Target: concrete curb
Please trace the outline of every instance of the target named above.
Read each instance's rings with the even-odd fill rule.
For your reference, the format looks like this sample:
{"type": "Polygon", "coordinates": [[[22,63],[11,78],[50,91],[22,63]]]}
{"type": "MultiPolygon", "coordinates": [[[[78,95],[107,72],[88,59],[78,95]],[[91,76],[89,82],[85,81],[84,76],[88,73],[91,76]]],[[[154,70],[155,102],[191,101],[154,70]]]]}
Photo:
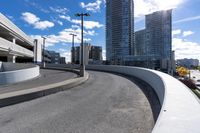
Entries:
{"type": "Polygon", "coordinates": [[[81,84],[88,80],[89,76],[90,75],[86,72],[84,77],[80,77],[73,79],[71,79],[64,81],[53,84],[42,86],[25,90],[23,90],[12,92],[1,94],[0,95],[0,107],[2,107],[15,104],[26,101],[34,99],[48,95],[61,91],[67,90],[71,88],[81,84]]]}

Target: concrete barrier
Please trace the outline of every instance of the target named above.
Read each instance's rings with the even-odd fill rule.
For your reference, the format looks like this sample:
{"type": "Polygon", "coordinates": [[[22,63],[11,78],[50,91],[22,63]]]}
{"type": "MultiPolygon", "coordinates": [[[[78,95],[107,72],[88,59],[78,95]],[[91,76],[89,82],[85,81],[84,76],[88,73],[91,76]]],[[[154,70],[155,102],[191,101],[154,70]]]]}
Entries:
{"type": "Polygon", "coordinates": [[[11,63],[3,63],[3,65],[2,66],[4,71],[2,72],[0,72],[0,84],[8,84],[15,83],[31,79],[36,77],[40,75],[40,70],[39,66],[34,65],[30,64],[19,64],[13,63],[15,64],[11,63]]]}
{"type": "Polygon", "coordinates": [[[2,62],[0,62],[0,72],[2,72],[3,71],[2,66],[2,62]]]}
{"type": "Polygon", "coordinates": [[[198,98],[183,84],[176,79],[164,73],[158,71],[141,68],[134,67],[120,66],[88,65],[85,69],[94,70],[112,72],[123,74],[131,76],[137,77],[150,84],[155,91],[159,99],[160,103],[162,107],[158,118],[154,127],[152,133],[170,133],[168,132],[177,133],[198,133],[200,132],[199,128],[200,120],[200,102],[198,98]]]}

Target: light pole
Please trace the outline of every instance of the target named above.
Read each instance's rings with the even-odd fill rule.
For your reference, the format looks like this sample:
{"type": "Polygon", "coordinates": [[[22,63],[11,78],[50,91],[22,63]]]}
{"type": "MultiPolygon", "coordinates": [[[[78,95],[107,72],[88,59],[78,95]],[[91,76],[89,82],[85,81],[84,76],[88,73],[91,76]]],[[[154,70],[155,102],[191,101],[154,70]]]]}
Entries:
{"type": "Polygon", "coordinates": [[[75,54],[74,51],[75,53],[74,46],[74,37],[78,35],[76,35],[71,33],[70,35],[72,35],[72,54],[71,63],[74,64],[75,62],[75,54]]]}
{"type": "Polygon", "coordinates": [[[83,39],[83,17],[86,16],[90,16],[90,14],[86,13],[76,13],[78,14],[74,14],[76,15],[74,16],[81,17],[81,56],[80,71],[80,76],[83,77],[85,72],[84,58],[84,54],[83,39]]]}
{"type": "Polygon", "coordinates": [[[45,68],[45,43],[46,37],[42,36],[40,37],[43,38],[43,68],[45,68]]]}

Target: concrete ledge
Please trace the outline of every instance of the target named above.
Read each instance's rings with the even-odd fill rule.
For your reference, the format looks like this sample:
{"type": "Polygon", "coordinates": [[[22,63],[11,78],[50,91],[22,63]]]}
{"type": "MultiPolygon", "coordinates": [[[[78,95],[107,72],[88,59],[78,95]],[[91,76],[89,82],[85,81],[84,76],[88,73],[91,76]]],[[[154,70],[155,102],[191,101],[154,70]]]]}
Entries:
{"type": "Polygon", "coordinates": [[[15,83],[31,79],[36,77],[40,75],[40,70],[39,66],[28,64],[23,64],[7,63],[3,63],[2,68],[3,68],[3,72],[0,72],[0,84],[8,84],[15,83]]]}
{"type": "Polygon", "coordinates": [[[200,103],[196,96],[183,84],[176,79],[164,73],[152,70],[141,68],[134,67],[118,66],[90,65],[85,67],[87,68],[85,69],[94,70],[112,72],[138,77],[139,78],[150,84],[155,91],[158,97],[162,107],[160,111],[160,113],[153,130],[152,133],[170,133],[168,132],[177,133],[199,133],[200,115],[200,103]]]}
{"type": "Polygon", "coordinates": [[[0,72],[2,72],[3,71],[2,66],[2,62],[0,62],[0,72]]]}
{"type": "Polygon", "coordinates": [[[44,96],[61,91],[63,91],[71,88],[83,83],[89,78],[89,75],[86,71],[85,77],[81,77],[68,80],[60,82],[53,84],[42,86],[35,88],[13,92],[2,94],[0,94],[0,107],[2,107],[18,103],[30,100],[44,96]]]}

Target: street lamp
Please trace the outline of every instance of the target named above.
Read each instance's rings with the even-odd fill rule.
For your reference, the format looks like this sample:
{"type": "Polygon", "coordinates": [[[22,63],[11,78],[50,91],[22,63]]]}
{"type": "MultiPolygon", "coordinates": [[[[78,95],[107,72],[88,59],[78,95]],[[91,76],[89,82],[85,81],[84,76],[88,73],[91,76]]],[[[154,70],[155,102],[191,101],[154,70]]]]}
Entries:
{"type": "Polygon", "coordinates": [[[82,76],[83,78],[85,70],[84,59],[84,54],[83,39],[83,17],[86,16],[90,16],[90,14],[88,13],[76,13],[78,14],[74,14],[76,15],[74,16],[81,17],[81,56],[80,71],[80,76],[82,76]]]}
{"type": "Polygon", "coordinates": [[[75,62],[75,54],[74,51],[75,53],[74,44],[74,37],[78,35],[76,35],[71,33],[70,35],[72,35],[72,54],[71,63],[74,64],[75,62]]]}
{"type": "Polygon", "coordinates": [[[43,68],[45,68],[45,43],[46,37],[42,36],[40,37],[43,38],[43,68]]]}

